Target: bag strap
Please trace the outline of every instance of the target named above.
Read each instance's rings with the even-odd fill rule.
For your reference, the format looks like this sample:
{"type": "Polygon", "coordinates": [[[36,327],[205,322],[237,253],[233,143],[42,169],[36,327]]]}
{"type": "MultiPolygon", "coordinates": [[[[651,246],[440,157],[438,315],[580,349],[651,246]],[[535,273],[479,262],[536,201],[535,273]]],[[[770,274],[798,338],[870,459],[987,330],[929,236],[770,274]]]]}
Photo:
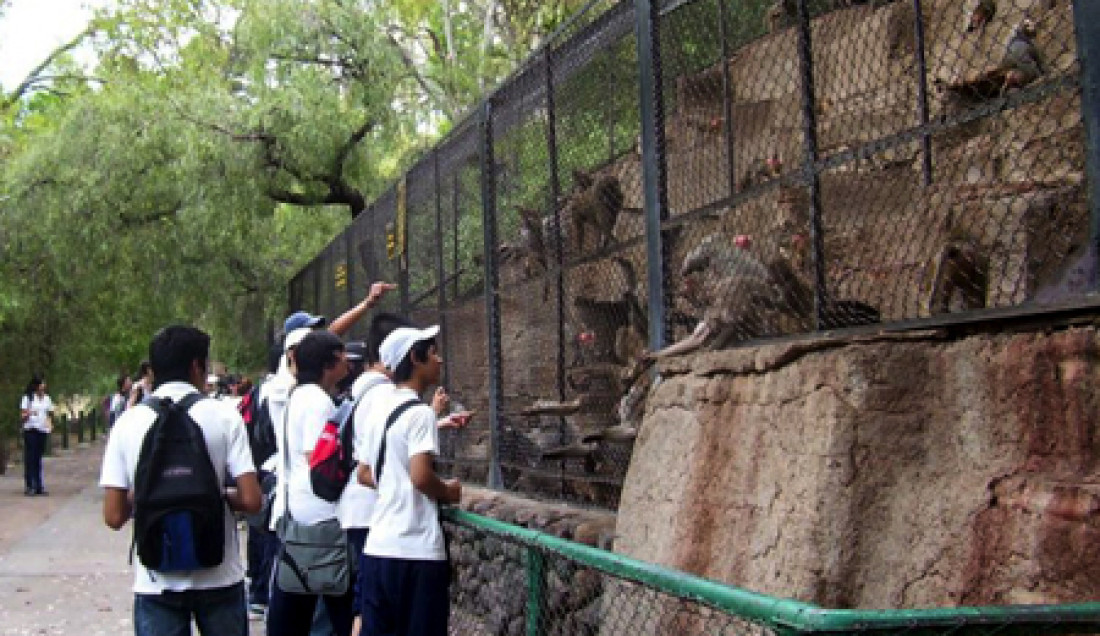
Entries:
{"type": "Polygon", "coordinates": [[[284,459],[283,465],[278,476],[283,482],[283,500],[284,508],[283,513],[278,522],[280,524],[285,524],[285,520],[290,517],[289,495],[290,461],[289,451],[288,422],[290,402],[294,392],[298,385],[296,384],[289,390],[283,413],[283,426],[284,434],[282,442],[283,459],[284,459]]]}
{"type": "Polygon", "coordinates": [[[375,483],[376,489],[380,488],[380,481],[385,460],[385,453],[387,445],[387,436],[390,429],[400,415],[410,407],[420,402],[420,399],[412,398],[401,404],[392,411],[386,421],[382,434],[378,455],[375,464],[375,483]]]}

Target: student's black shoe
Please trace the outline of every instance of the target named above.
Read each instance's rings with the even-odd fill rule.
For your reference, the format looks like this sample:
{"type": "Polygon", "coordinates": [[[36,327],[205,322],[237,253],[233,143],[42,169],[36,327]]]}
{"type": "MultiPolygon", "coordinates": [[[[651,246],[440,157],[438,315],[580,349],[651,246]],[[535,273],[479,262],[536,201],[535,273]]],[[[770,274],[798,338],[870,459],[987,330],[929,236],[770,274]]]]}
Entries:
{"type": "Polygon", "coordinates": [[[45,496],[49,496],[49,492],[43,489],[39,489],[34,492],[35,495],[45,496]]]}
{"type": "Polygon", "coordinates": [[[24,492],[25,497],[26,496],[31,496],[36,493],[30,488],[26,488],[24,492]]]}

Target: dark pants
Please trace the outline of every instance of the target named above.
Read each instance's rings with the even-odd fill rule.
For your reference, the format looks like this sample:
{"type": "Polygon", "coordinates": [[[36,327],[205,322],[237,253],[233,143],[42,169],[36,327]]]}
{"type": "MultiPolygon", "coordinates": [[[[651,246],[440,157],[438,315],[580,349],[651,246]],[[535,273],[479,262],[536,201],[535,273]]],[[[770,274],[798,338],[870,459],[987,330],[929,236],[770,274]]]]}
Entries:
{"type": "Polygon", "coordinates": [[[363,551],[368,532],[368,528],[348,528],[347,533],[348,541],[351,548],[352,557],[355,568],[353,582],[353,601],[352,610],[353,616],[361,616],[360,600],[363,575],[362,561],[363,551]]]}
{"type": "Polygon", "coordinates": [[[40,493],[44,491],[43,474],[43,464],[42,459],[45,452],[48,433],[43,432],[36,429],[27,429],[23,430],[24,438],[24,469],[25,485],[28,491],[40,493]]]}
{"type": "MultiPolygon", "coordinates": [[[[346,594],[339,596],[295,594],[284,592],[274,582],[271,587],[266,623],[268,636],[306,636],[310,634],[318,599],[322,599],[334,632],[338,636],[346,636],[350,635],[353,618],[351,610],[353,589],[350,585],[346,594]]],[[[276,562],[275,569],[281,566],[276,562]]]]}
{"type": "Polygon", "coordinates": [[[159,595],[147,594],[136,594],[134,604],[135,636],[191,636],[192,619],[203,636],[248,636],[248,621],[245,609],[244,587],[241,582],[230,587],[176,592],[165,592],[159,595]]]}
{"type": "Polygon", "coordinates": [[[247,568],[246,573],[249,579],[248,600],[250,604],[268,605],[270,597],[270,590],[272,569],[279,546],[279,541],[277,535],[268,529],[249,524],[247,535],[247,568]]]}
{"type": "Polygon", "coordinates": [[[361,561],[364,571],[360,602],[362,613],[362,625],[361,636],[446,636],[448,632],[450,564],[446,561],[427,561],[365,556],[361,561]]]}

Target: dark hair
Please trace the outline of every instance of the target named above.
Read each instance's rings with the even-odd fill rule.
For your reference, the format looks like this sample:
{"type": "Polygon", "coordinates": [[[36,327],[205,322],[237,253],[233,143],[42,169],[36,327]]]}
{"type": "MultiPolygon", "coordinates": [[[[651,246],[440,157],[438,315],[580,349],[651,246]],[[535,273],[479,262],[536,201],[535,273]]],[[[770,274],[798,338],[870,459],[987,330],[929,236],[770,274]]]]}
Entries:
{"type": "Polygon", "coordinates": [[[137,373],[138,378],[144,377],[152,368],[152,363],[149,361],[142,361],[139,366],[139,369],[137,373]]]}
{"type": "Polygon", "coordinates": [[[154,376],[154,389],[167,382],[176,381],[190,382],[192,364],[197,360],[204,369],[208,359],[210,338],[207,334],[194,327],[179,325],[173,325],[162,329],[156,333],[150,343],[149,351],[150,367],[154,376]]]}
{"type": "Polygon", "coordinates": [[[393,378],[395,383],[405,382],[411,378],[414,368],[413,359],[422,364],[427,360],[430,349],[436,345],[436,338],[426,339],[413,344],[408,353],[402,360],[394,371],[393,378]]]}
{"type": "Polygon", "coordinates": [[[412,322],[402,316],[393,313],[383,312],[374,315],[370,324],[365,342],[365,352],[364,357],[367,366],[372,366],[380,362],[379,348],[387,336],[396,329],[402,327],[413,327],[412,322]]]}
{"type": "Polygon", "coordinates": [[[28,383],[25,390],[25,394],[28,399],[32,399],[34,394],[45,380],[41,377],[35,374],[28,383]]]}
{"type": "Polygon", "coordinates": [[[339,337],[327,330],[313,330],[303,338],[294,349],[294,356],[296,375],[299,384],[316,383],[320,382],[325,369],[333,366],[338,358],[337,354],[344,350],[344,345],[339,337]]]}
{"type": "Polygon", "coordinates": [[[128,374],[122,373],[124,374],[120,374],[116,380],[116,385],[119,393],[122,393],[123,389],[124,389],[125,383],[128,378],[128,374]]]}

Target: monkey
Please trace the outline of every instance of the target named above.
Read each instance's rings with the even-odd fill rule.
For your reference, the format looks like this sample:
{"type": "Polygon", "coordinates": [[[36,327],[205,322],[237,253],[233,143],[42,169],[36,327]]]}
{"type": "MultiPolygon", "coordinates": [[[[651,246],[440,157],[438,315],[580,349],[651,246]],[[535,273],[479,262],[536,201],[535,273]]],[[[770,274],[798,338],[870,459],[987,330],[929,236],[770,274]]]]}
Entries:
{"type": "Polygon", "coordinates": [[[970,10],[966,30],[969,33],[983,29],[992,19],[995,16],[997,8],[995,0],[978,0],[974,7],[970,10]]]}
{"type": "Polygon", "coordinates": [[[613,175],[602,175],[595,178],[577,169],[574,173],[574,191],[569,197],[566,204],[564,214],[570,220],[571,238],[579,252],[585,248],[585,226],[591,225],[595,229],[597,238],[597,249],[605,249],[613,238],[613,233],[618,214],[623,211],[624,195],[618,178],[613,175]]]}
{"type": "Polygon", "coordinates": [[[751,167],[741,178],[737,185],[738,192],[744,191],[751,187],[765,183],[781,176],[783,168],[783,162],[778,153],[773,152],[765,160],[755,167],[751,167]]]}
{"type": "Polygon", "coordinates": [[[686,255],[680,270],[685,295],[691,303],[703,309],[703,315],[693,332],[685,338],[658,351],[643,354],[648,361],[688,353],[705,346],[718,349],[734,341],[762,335],[759,312],[761,302],[776,296],[773,280],[766,265],[747,251],[748,241],[740,236],[731,246],[729,238],[716,233],[707,236],[686,255]]]}
{"type": "Polygon", "coordinates": [[[545,237],[543,229],[543,220],[537,210],[522,207],[518,209],[521,221],[520,234],[520,241],[524,254],[524,277],[531,278],[536,264],[542,272],[547,270],[547,253],[545,237]]]}
{"type": "Polygon", "coordinates": [[[980,309],[985,307],[989,284],[990,255],[964,230],[956,227],[949,232],[946,242],[934,258],[928,300],[929,311],[934,315],[950,312],[952,300],[958,295],[964,310],[980,309]]]}
{"type": "Polygon", "coordinates": [[[1004,74],[1002,93],[1011,88],[1020,88],[1030,83],[1043,74],[1043,63],[1039,52],[1034,42],[1036,31],[1035,23],[1030,19],[1024,19],[1015,28],[1007,42],[1005,52],[999,68],[1004,74]]]}

